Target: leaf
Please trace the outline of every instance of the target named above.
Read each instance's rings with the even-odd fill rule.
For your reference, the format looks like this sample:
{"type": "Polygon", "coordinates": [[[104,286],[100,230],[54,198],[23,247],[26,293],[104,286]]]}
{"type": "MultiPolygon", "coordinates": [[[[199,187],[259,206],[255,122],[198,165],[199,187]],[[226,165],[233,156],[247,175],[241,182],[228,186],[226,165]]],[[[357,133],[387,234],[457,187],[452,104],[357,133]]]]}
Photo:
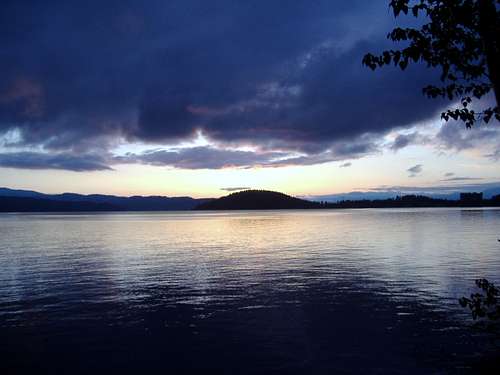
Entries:
{"type": "Polygon", "coordinates": [[[384,64],[389,64],[391,60],[391,56],[389,52],[388,51],[384,51],[383,54],[383,58],[384,64]]]}

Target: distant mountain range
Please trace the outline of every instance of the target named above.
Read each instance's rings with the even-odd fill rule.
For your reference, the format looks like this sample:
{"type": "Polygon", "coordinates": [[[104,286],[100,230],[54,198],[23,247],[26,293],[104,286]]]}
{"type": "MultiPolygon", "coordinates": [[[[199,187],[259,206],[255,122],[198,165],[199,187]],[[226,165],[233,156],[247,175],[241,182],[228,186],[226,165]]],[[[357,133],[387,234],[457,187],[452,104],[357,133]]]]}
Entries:
{"type": "Polygon", "coordinates": [[[26,190],[17,190],[5,188],[0,188],[0,212],[10,212],[14,211],[21,212],[76,211],[159,211],[182,210],[190,210],[201,204],[211,200],[212,199],[197,199],[189,197],[142,196],[121,197],[120,196],[95,194],[85,195],[72,193],[54,194],[45,194],[34,191],[26,190]]]}
{"type": "Polygon", "coordinates": [[[93,211],[120,211],[121,209],[115,206],[109,204],[103,203],[76,201],[60,201],[38,198],[24,197],[0,196],[0,212],[60,212],[93,211]]]}

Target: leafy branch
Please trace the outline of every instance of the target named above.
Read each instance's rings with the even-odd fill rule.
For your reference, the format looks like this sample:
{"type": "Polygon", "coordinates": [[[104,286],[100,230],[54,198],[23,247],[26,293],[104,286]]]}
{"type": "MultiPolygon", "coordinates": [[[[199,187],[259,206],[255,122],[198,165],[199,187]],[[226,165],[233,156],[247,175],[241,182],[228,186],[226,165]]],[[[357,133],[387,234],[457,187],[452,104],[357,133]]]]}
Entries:
{"type": "Polygon", "coordinates": [[[427,22],[418,29],[395,27],[386,37],[393,42],[406,44],[404,48],[397,50],[385,50],[379,56],[369,53],[364,56],[362,63],[373,70],[391,64],[404,70],[412,63],[425,63],[427,67],[440,69],[440,79],[442,86],[429,85],[423,88],[423,94],[430,98],[441,97],[460,102],[461,107],[445,110],[440,117],[447,122],[449,119],[462,120],[468,128],[477,122],[487,123],[494,118],[500,122],[500,110],[498,106],[500,83],[500,13],[498,6],[500,0],[420,0],[413,2],[409,0],[391,0],[389,6],[393,11],[395,17],[411,14],[415,17],[423,16],[427,22]],[[493,90],[495,94],[496,106],[475,111],[470,108],[473,101],[478,101],[493,90]]]}

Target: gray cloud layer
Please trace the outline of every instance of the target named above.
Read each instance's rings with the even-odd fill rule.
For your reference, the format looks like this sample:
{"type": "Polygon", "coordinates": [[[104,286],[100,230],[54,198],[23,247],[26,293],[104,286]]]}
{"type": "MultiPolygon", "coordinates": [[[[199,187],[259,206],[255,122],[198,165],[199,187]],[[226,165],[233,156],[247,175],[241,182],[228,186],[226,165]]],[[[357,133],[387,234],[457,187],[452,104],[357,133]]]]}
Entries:
{"type": "Polygon", "coordinates": [[[430,138],[423,135],[418,132],[414,132],[409,134],[399,134],[394,141],[390,147],[393,151],[397,151],[411,145],[415,145],[424,144],[431,142],[430,138]]]}
{"type": "Polygon", "coordinates": [[[190,148],[171,150],[154,150],[139,154],[129,154],[123,157],[115,158],[115,162],[130,163],[137,163],[160,166],[172,166],[177,168],[190,169],[217,169],[229,167],[248,167],[254,165],[272,165],[274,161],[287,156],[287,154],[277,152],[257,153],[248,151],[228,150],[223,150],[207,147],[196,147],[190,148]]]}
{"type": "Polygon", "coordinates": [[[483,178],[475,177],[454,177],[450,178],[442,179],[441,181],[445,182],[462,181],[480,180],[484,179],[483,178]]]}
{"type": "Polygon", "coordinates": [[[62,154],[56,153],[52,154],[32,152],[14,152],[8,153],[0,154],[0,167],[16,168],[23,169],[57,169],[75,171],[87,171],[110,170],[107,160],[98,155],[89,154],[76,156],[68,154],[62,154]]]}
{"type": "Polygon", "coordinates": [[[229,192],[241,191],[242,190],[247,190],[252,189],[249,187],[227,187],[219,189],[221,190],[229,192]]]}
{"type": "Polygon", "coordinates": [[[366,139],[346,144],[341,142],[332,144],[328,150],[309,154],[299,154],[282,151],[246,151],[216,148],[211,146],[204,146],[188,148],[181,148],[165,150],[161,149],[152,150],[137,154],[131,153],[124,156],[111,158],[110,163],[136,163],[160,166],[168,166],[186,169],[218,169],[231,167],[246,168],[254,166],[267,167],[297,166],[319,164],[334,161],[357,158],[377,151],[375,142],[370,139],[366,139]]]}

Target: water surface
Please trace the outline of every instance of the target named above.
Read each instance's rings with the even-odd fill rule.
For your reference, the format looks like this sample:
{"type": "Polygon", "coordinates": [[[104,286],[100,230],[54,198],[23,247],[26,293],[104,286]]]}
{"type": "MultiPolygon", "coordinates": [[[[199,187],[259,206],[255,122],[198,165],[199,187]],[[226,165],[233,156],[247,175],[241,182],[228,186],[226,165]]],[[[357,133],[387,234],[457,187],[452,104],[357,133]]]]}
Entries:
{"type": "Polygon", "coordinates": [[[39,372],[96,373],[109,371],[175,373],[215,370],[219,373],[450,373],[474,373],[480,371],[485,353],[494,358],[495,343],[471,327],[469,315],[457,303],[458,297],[471,293],[474,279],[482,276],[500,283],[500,209],[371,209],[347,210],[132,213],[88,214],[0,214],[0,306],[1,368],[3,373],[39,372]]]}

